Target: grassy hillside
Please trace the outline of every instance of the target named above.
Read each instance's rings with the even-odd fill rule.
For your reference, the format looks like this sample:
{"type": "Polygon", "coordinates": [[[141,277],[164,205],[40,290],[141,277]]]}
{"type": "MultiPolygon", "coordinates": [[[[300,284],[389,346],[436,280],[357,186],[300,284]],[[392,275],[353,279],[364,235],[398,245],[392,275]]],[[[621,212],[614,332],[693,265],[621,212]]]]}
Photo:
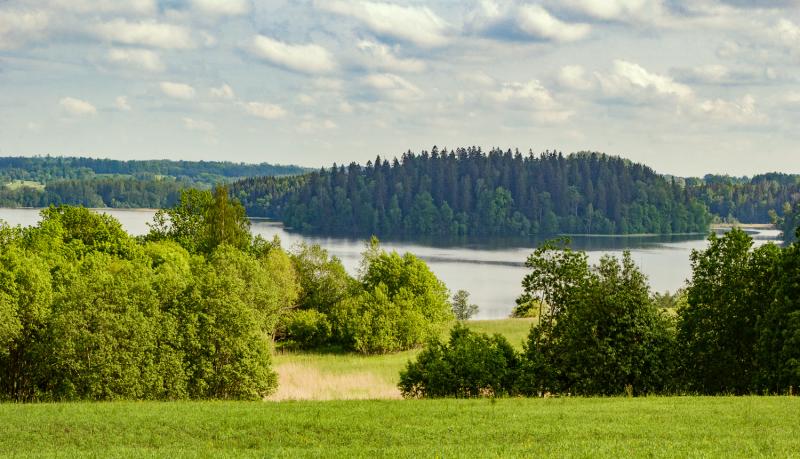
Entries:
{"type": "Polygon", "coordinates": [[[674,397],[670,398],[576,398],[546,399],[354,401],[265,403],[257,402],[103,403],[0,405],[0,455],[19,457],[391,457],[790,457],[800,452],[800,398],[719,397],[715,398],[674,397]]]}
{"type": "MultiPolygon", "coordinates": [[[[278,351],[274,358],[275,367],[279,375],[279,387],[277,393],[272,396],[272,400],[293,400],[396,399],[401,397],[397,386],[400,372],[409,360],[414,359],[419,351],[413,350],[394,354],[367,356],[356,354],[293,352],[278,351]]],[[[503,334],[512,344],[520,349],[533,321],[529,319],[503,319],[497,320],[470,321],[466,324],[473,330],[491,334],[498,333],[503,334]]]]}

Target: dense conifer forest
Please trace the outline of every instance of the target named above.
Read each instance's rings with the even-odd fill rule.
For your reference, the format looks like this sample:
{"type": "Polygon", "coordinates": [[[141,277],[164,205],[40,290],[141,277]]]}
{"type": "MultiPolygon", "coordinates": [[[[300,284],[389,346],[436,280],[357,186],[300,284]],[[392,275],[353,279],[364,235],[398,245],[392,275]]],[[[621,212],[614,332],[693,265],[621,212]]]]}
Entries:
{"type": "Polygon", "coordinates": [[[790,204],[800,202],[800,176],[780,173],[770,173],[755,176],[751,178],[744,177],[740,178],[727,176],[707,175],[701,179],[693,178],[685,180],[690,194],[706,204],[711,214],[723,221],[747,223],[770,223],[792,209],[790,204]]]}
{"type": "Polygon", "coordinates": [[[398,236],[526,236],[560,233],[680,233],[705,231],[711,219],[705,205],[676,180],[663,177],[648,167],[621,158],[595,153],[577,153],[566,156],[555,152],[540,154],[495,150],[486,153],[475,147],[407,154],[390,162],[379,157],[365,165],[334,166],[297,178],[271,178],[247,179],[233,185],[233,193],[244,203],[250,215],[278,218],[291,227],[304,232],[332,234],[398,236]]]}

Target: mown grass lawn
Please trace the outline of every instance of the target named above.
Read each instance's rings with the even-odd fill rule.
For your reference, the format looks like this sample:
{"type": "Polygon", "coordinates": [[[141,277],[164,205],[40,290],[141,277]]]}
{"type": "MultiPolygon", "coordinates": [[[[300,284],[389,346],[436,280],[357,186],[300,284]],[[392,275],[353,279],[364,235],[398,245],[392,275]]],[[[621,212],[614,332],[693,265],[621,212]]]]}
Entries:
{"type": "Polygon", "coordinates": [[[778,397],[667,397],[659,398],[574,398],[473,400],[319,401],[287,402],[139,402],[0,405],[0,455],[18,457],[528,457],[792,457],[800,453],[800,398],[778,397]]]}

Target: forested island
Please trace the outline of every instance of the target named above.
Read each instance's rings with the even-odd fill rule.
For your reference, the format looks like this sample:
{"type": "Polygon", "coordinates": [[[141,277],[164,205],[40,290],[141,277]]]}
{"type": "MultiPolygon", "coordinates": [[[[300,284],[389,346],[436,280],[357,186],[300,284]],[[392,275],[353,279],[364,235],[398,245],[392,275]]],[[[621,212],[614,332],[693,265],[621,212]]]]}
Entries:
{"type": "Polygon", "coordinates": [[[44,207],[63,204],[78,205],[89,207],[140,208],[161,208],[174,205],[179,198],[180,190],[190,188],[208,189],[217,184],[228,183],[245,177],[294,175],[306,172],[302,167],[274,165],[268,163],[254,164],[209,161],[133,160],[123,161],[119,160],[72,157],[0,157],[0,206],[11,207],[44,207]]]}
{"type": "Polygon", "coordinates": [[[669,180],[645,166],[619,158],[595,153],[524,155],[519,152],[493,150],[486,154],[478,148],[465,148],[448,151],[435,149],[418,155],[407,153],[391,162],[379,158],[364,165],[334,166],[299,178],[281,179],[246,179],[233,185],[233,194],[242,201],[250,214],[275,218],[300,231],[327,234],[399,236],[527,236],[562,233],[608,234],[701,232],[706,230],[711,218],[705,206],[675,180],[669,180]]]}
{"type": "Polygon", "coordinates": [[[771,223],[790,210],[791,203],[800,201],[800,175],[769,174],[746,178],[708,175],[703,178],[685,178],[663,176],[644,165],[604,154],[583,152],[569,155],[553,152],[538,155],[494,149],[487,153],[475,147],[441,151],[436,148],[416,154],[409,152],[391,161],[379,157],[363,166],[356,164],[334,166],[297,177],[246,179],[232,184],[232,193],[245,204],[249,215],[278,219],[297,231],[330,235],[405,237],[469,236],[484,237],[510,236],[527,237],[562,233],[583,234],[690,233],[707,231],[709,222],[771,223]]]}

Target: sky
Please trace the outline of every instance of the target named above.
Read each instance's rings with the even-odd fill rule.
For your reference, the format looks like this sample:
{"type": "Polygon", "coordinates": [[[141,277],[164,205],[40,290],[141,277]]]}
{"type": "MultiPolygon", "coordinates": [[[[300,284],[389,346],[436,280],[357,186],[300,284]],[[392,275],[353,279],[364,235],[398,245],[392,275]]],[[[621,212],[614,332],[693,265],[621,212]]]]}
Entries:
{"type": "Polygon", "coordinates": [[[155,158],[279,163],[316,167],[394,157],[406,151],[461,146],[542,151],[599,151],[645,163],[659,172],[685,176],[715,173],[746,175],[774,171],[800,173],[800,1],[693,0],[552,0],[530,1],[466,0],[413,1],[341,0],[0,0],[0,155],[75,155],[122,159],[155,158]]]}

